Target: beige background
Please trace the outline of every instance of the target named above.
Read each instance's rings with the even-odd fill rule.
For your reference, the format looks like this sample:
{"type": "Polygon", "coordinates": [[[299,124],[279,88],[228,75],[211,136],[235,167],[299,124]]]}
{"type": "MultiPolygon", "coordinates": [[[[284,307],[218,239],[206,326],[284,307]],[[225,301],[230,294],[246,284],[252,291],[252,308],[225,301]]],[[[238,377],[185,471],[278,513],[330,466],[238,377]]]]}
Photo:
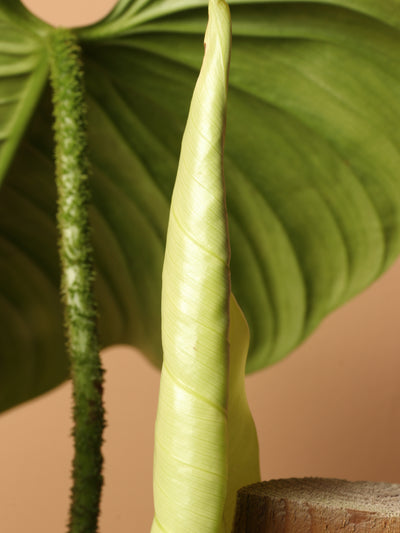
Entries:
{"type": "MultiPolygon", "coordinates": [[[[258,428],[264,478],[313,475],[400,482],[400,389],[399,385],[400,311],[400,263],[396,264],[383,278],[367,291],[327,319],[317,332],[294,354],[276,366],[247,378],[248,396],[258,428]]],[[[49,394],[0,416],[0,531],[7,533],[56,533],[64,531],[67,518],[70,464],[72,455],[70,411],[70,384],[65,384],[49,394]]],[[[141,356],[126,348],[106,350],[103,358],[106,369],[106,401],[108,425],[105,435],[105,483],[101,521],[101,533],[149,530],[152,516],[152,443],[159,374],[141,356]]],[[[54,24],[77,25],[93,21],[110,9],[110,0],[75,1],[25,0],[33,10],[54,24]]]]}

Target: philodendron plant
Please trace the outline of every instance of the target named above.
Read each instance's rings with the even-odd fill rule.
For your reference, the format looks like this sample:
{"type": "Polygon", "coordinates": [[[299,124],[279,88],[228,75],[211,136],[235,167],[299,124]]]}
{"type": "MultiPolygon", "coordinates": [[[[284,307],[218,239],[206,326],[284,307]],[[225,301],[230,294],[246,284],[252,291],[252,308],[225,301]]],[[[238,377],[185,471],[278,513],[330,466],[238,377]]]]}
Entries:
{"type": "Polygon", "coordinates": [[[210,0],[205,56],[188,115],[189,104],[201,63],[208,0],[120,0],[112,12],[96,25],[76,30],[54,29],[31,15],[18,0],[2,0],[0,7],[0,168],[1,294],[0,409],[6,409],[34,397],[65,380],[71,371],[74,385],[75,457],[69,532],[96,532],[101,485],[103,410],[99,347],[119,343],[134,344],[155,364],[161,367],[161,274],[167,240],[162,289],[162,342],[165,354],[156,429],[153,531],[216,533],[230,530],[236,489],[259,478],[257,441],[243,389],[244,365],[249,373],[279,360],[300,343],[329,312],[371,284],[400,253],[400,62],[400,0],[232,0],[233,33],[224,160],[225,116],[230,45],[230,17],[224,0],[210,0]],[[169,206],[177,167],[178,174],[169,216],[169,206]]]}

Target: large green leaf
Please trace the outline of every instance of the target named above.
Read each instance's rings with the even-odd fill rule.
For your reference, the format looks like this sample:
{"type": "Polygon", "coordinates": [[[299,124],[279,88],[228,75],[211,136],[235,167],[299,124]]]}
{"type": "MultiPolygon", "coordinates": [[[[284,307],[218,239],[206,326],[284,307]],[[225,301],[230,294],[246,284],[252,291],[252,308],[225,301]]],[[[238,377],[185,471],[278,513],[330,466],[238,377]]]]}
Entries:
{"type": "MultiPolygon", "coordinates": [[[[225,162],[232,255],[232,288],[250,324],[251,344],[247,368],[250,372],[279,360],[305,338],[329,312],[369,285],[390,265],[400,252],[400,63],[400,13],[398,0],[241,1],[232,2],[233,36],[225,162]]],[[[160,283],[168,209],[189,102],[202,57],[206,12],[204,0],[121,0],[116,9],[100,24],[79,31],[84,52],[88,98],[90,148],[93,167],[93,219],[97,266],[97,289],[100,306],[100,327],[103,345],[120,342],[138,345],[155,364],[160,364],[160,283]]],[[[0,192],[1,271],[1,312],[0,407],[4,409],[54,386],[67,376],[59,303],[50,96],[46,90],[0,192]]],[[[13,64],[13,69],[29,57],[44,57],[46,27],[32,22],[15,0],[7,0],[0,8],[0,23],[21,33],[21,43],[31,39],[35,46],[13,64]]],[[[36,81],[23,98],[27,118],[39,92],[38,63],[44,71],[46,62],[32,62],[29,79],[36,81]]],[[[22,119],[16,131],[9,130],[9,142],[16,147],[23,127],[22,119]]],[[[0,57],[0,72],[6,71],[7,59],[0,57]]],[[[6,93],[5,80],[0,79],[0,97],[6,93]]],[[[0,168],[4,171],[7,161],[0,151],[0,168]]]]}
{"type": "Polygon", "coordinates": [[[46,31],[46,26],[31,15],[17,2],[5,0],[0,10],[0,184],[2,180],[36,104],[47,78],[48,67],[47,52],[43,42],[43,36],[46,31]]]}

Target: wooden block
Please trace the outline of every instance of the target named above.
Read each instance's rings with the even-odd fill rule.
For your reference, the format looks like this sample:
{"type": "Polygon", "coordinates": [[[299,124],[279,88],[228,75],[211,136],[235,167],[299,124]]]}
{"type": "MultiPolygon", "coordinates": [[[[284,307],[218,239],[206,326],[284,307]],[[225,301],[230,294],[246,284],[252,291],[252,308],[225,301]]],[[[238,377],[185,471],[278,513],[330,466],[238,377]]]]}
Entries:
{"type": "Polygon", "coordinates": [[[365,533],[369,532],[400,533],[400,484],[368,482],[352,482],[334,479],[312,478],[295,479],[291,478],[259,483],[242,488],[238,492],[236,512],[233,533],[365,533]]]}

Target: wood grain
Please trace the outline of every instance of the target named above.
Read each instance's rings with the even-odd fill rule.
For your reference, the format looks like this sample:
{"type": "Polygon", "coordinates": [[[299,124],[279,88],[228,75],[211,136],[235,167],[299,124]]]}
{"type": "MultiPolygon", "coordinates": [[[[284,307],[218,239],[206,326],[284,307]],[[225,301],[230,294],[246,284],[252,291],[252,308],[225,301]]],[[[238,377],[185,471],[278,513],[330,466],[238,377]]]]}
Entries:
{"type": "Polygon", "coordinates": [[[400,533],[400,484],[366,482],[352,482],[335,479],[309,478],[296,479],[292,478],[259,483],[242,488],[238,493],[235,521],[233,533],[324,533],[347,532],[352,533],[381,532],[400,533]]]}

